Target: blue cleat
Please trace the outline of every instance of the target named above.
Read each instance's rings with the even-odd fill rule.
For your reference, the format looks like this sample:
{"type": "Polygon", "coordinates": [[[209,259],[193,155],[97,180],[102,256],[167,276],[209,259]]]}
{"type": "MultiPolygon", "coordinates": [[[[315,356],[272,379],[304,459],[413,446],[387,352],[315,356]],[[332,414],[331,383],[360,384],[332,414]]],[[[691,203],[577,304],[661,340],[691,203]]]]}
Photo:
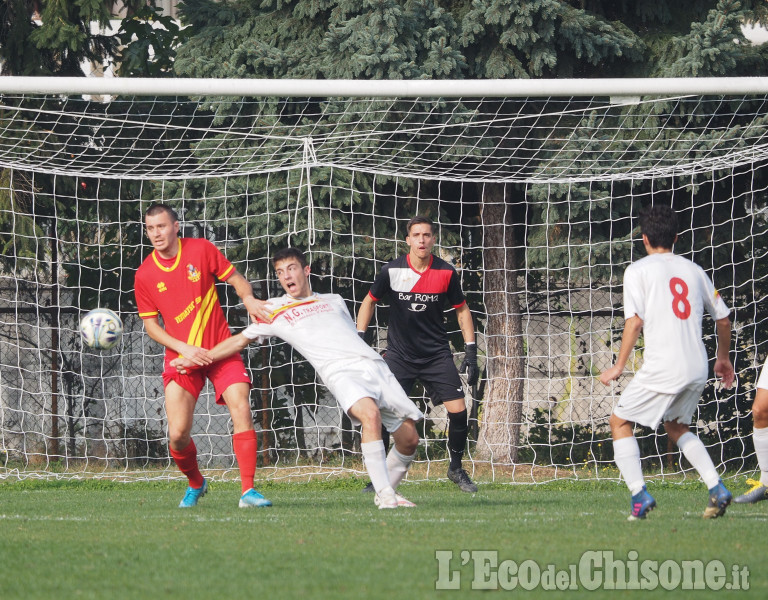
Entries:
{"type": "Polygon", "coordinates": [[[631,513],[627,520],[633,521],[636,520],[645,519],[647,515],[652,509],[656,507],[656,501],[647,491],[646,486],[643,486],[641,491],[631,497],[631,513]]]}
{"type": "Polygon", "coordinates": [[[759,480],[747,479],[747,484],[752,486],[749,491],[734,499],[735,503],[751,504],[768,499],[768,487],[759,480]]]}
{"type": "Polygon", "coordinates": [[[242,495],[239,501],[239,508],[258,507],[267,507],[272,506],[272,502],[265,498],[259,493],[255,489],[251,488],[242,495]]]}
{"type": "Polygon", "coordinates": [[[188,508],[196,506],[200,498],[206,494],[208,490],[207,480],[204,479],[202,487],[198,488],[188,487],[186,492],[182,500],[179,505],[179,508],[188,508]]]}
{"type": "Polygon", "coordinates": [[[732,494],[724,485],[721,480],[717,485],[709,490],[709,500],[708,505],[703,514],[703,518],[708,519],[713,519],[722,516],[725,512],[727,507],[731,502],[733,498],[732,494]]]}

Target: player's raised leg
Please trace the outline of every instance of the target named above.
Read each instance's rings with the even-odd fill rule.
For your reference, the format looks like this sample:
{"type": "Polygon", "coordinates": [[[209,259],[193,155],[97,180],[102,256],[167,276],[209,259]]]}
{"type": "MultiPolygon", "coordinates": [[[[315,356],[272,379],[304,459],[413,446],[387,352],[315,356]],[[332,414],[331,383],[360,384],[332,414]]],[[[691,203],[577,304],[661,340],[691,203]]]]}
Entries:
{"type": "Polygon", "coordinates": [[[753,443],[758,464],[761,473],[759,480],[748,479],[747,483],[752,487],[746,493],[735,498],[734,502],[741,504],[749,504],[768,500],[768,390],[758,386],[768,384],[768,377],[764,380],[763,373],[768,375],[768,371],[763,367],[752,408],[753,418],[753,443]]]}
{"type": "Polygon", "coordinates": [[[186,508],[195,506],[200,498],[207,493],[207,483],[199,469],[196,446],[191,436],[191,431],[196,400],[192,394],[183,388],[174,381],[170,381],[165,389],[165,400],[166,414],[168,422],[169,446],[170,453],[180,470],[188,479],[188,487],[179,507],[186,508]]]}
{"type": "Polygon", "coordinates": [[[240,472],[242,494],[239,501],[239,507],[243,508],[254,507],[267,507],[272,506],[272,502],[254,489],[254,480],[257,461],[257,438],[253,426],[252,414],[250,409],[249,394],[250,388],[249,384],[241,382],[230,385],[223,393],[222,397],[229,410],[233,423],[233,448],[240,472]]]}

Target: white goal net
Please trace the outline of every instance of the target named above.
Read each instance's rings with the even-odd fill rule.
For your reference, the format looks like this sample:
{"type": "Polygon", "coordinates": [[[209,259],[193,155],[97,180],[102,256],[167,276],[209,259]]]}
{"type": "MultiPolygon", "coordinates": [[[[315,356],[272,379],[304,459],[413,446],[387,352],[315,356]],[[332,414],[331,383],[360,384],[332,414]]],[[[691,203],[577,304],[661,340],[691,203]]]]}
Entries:
{"type": "MultiPolygon", "coordinates": [[[[289,244],[308,250],[314,290],[342,294],[354,316],[380,266],[404,251],[405,223],[418,213],[437,222],[437,252],[457,267],[477,328],[482,380],[465,394],[473,417],[465,467],[481,479],[544,481],[559,477],[614,478],[608,418],[618,394],[642,363],[642,346],[633,355],[629,371],[612,387],[604,387],[595,376],[614,361],[623,324],[621,281],[626,265],[643,255],[634,217],[643,205],[664,202],[677,210],[682,228],[675,250],[704,267],[733,311],[734,333],[732,355],[739,381],[731,391],[708,384],[693,424],[722,472],[737,473],[755,468],[749,409],[757,373],[768,350],[768,324],[762,302],[768,293],[766,215],[768,140],[766,94],[699,95],[693,92],[630,97],[618,90],[594,96],[568,93],[519,97],[494,93],[492,81],[480,93],[344,97],[319,94],[309,81],[294,94],[260,96],[258,82],[250,82],[252,93],[175,97],[92,91],[50,94],[7,92],[0,86],[0,476],[176,477],[168,456],[162,385],[162,349],[148,338],[135,311],[133,273],[152,248],[143,232],[143,211],[155,200],[178,208],[184,236],[209,238],[252,283],[258,297],[281,293],[268,260],[274,251],[289,244]],[[100,353],[84,347],[77,330],[80,316],[99,305],[119,312],[126,327],[121,345],[100,353]]],[[[278,340],[246,350],[262,477],[361,472],[358,435],[303,357],[278,340]]],[[[202,467],[225,476],[235,469],[229,417],[206,387],[198,402],[193,433],[202,467]]],[[[447,463],[445,414],[416,389],[413,398],[427,413],[413,478],[444,477],[447,463]]],[[[664,477],[696,476],[662,431],[637,430],[648,474],[664,477]]],[[[246,326],[248,316],[225,285],[219,292],[233,331],[246,326]]],[[[379,305],[368,340],[377,350],[386,348],[387,305],[379,305]]],[[[459,364],[464,346],[452,309],[445,316],[459,364]]],[[[706,343],[713,357],[714,325],[705,321],[706,343]]]]}

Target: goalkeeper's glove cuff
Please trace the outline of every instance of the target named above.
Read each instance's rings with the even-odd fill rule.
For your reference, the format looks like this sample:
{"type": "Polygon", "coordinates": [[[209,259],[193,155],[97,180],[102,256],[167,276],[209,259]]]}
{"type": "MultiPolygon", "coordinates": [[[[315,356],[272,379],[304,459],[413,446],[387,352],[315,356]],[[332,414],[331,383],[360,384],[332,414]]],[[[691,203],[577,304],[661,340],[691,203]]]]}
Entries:
{"type": "Polygon", "coordinates": [[[476,384],[479,376],[479,370],[477,362],[477,347],[475,342],[465,342],[465,357],[462,366],[462,370],[466,372],[468,385],[472,385],[476,384]]]}

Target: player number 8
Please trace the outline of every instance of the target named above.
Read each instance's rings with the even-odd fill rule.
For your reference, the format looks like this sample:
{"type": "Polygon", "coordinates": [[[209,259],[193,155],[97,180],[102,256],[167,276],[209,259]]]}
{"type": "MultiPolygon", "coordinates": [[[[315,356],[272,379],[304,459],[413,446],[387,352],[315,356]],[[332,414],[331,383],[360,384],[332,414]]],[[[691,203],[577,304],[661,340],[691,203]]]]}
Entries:
{"type": "Polygon", "coordinates": [[[684,320],[690,316],[691,312],[691,306],[688,297],[689,288],[684,280],[678,277],[674,277],[670,279],[669,286],[673,296],[672,309],[674,313],[679,319],[684,320]]]}

